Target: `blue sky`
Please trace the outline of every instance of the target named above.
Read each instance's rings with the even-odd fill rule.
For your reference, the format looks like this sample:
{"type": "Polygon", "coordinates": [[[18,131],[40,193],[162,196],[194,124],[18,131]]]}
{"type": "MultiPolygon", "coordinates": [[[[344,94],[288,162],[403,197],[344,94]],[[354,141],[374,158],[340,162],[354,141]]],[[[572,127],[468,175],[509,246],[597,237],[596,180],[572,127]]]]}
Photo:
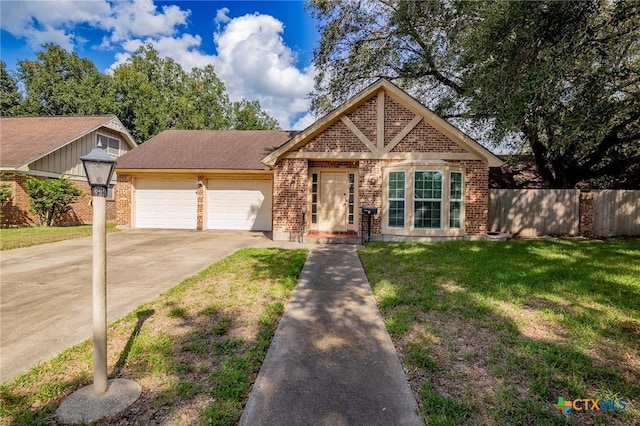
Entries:
{"type": "Polygon", "coordinates": [[[311,63],[312,52],[319,40],[317,23],[300,0],[278,1],[231,1],[89,0],[0,0],[1,57],[11,71],[16,69],[18,59],[32,59],[43,43],[53,42],[84,57],[91,59],[99,70],[105,72],[125,61],[132,52],[143,43],[152,42],[162,56],[172,57],[186,69],[213,64],[218,75],[225,84],[232,99],[259,100],[264,109],[277,119],[283,128],[304,128],[315,119],[308,113],[309,103],[307,95],[312,88],[315,71],[311,63]]]}

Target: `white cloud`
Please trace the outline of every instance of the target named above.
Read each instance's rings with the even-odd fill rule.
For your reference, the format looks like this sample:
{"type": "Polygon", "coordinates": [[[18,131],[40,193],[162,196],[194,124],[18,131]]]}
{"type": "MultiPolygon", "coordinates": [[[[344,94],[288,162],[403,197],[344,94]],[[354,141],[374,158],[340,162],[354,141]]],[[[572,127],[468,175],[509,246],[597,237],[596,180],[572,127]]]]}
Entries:
{"type": "Polygon", "coordinates": [[[216,16],[214,21],[216,24],[218,29],[219,29],[221,24],[225,24],[231,21],[231,18],[228,17],[229,9],[225,7],[221,8],[216,11],[216,16]]]}
{"type": "Polygon", "coordinates": [[[125,2],[116,2],[109,17],[101,22],[102,28],[112,30],[111,41],[116,42],[137,37],[150,37],[169,36],[175,34],[178,26],[185,26],[191,11],[182,11],[178,5],[163,6],[161,12],[157,11],[153,0],[134,0],[125,2]]]}
{"type": "Polygon", "coordinates": [[[105,0],[93,1],[79,1],[63,0],[55,2],[47,1],[11,1],[2,1],[0,9],[0,28],[19,38],[24,38],[30,47],[36,49],[46,42],[55,42],[68,49],[72,48],[75,44],[72,28],[78,23],[88,23],[92,25],[98,25],[102,18],[108,16],[110,12],[110,5],[105,0]]]}
{"type": "Polygon", "coordinates": [[[212,36],[217,49],[215,56],[202,51],[202,35],[189,34],[186,30],[191,11],[180,9],[181,4],[157,7],[153,0],[124,0],[120,1],[100,0],[19,1],[3,0],[0,10],[0,27],[18,38],[24,38],[34,51],[47,42],[57,43],[67,50],[72,50],[87,42],[73,32],[80,24],[102,30],[106,33],[92,48],[114,50],[114,62],[107,72],[125,62],[137,48],[146,43],[152,43],[161,56],[173,58],[186,70],[213,64],[219,77],[225,84],[232,100],[258,100],[263,108],[278,121],[283,128],[304,128],[313,120],[307,112],[311,103],[305,98],[312,89],[315,72],[312,66],[300,70],[295,66],[296,54],[284,42],[282,35],[285,29],[283,23],[272,16],[256,13],[234,18],[229,17],[230,8],[224,7],[217,10],[214,20],[217,29],[212,36]]]}
{"type": "Polygon", "coordinates": [[[315,70],[311,67],[300,70],[295,67],[295,54],[284,42],[281,35],[285,29],[282,22],[271,16],[255,13],[231,19],[227,24],[214,34],[214,39],[218,52],[214,62],[217,74],[225,84],[232,99],[246,98],[259,101],[262,107],[271,115],[276,118],[282,127],[287,128],[298,126],[299,120],[294,123],[295,118],[309,109],[309,101],[305,98],[312,89],[315,70]]]}
{"type": "Polygon", "coordinates": [[[19,38],[25,38],[30,47],[37,48],[45,42],[57,42],[67,49],[77,45],[73,29],[77,24],[86,24],[110,32],[109,36],[104,38],[101,47],[107,47],[114,42],[119,42],[138,37],[156,37],[174,35],[178,26],[185,26],[190,12],[181,10],[178,5],[163,6],[159,12],[152,0],[131,0],[110,2],[105,0],[19,1],[3,1],[0,10],[0,28],[19,38]]]}

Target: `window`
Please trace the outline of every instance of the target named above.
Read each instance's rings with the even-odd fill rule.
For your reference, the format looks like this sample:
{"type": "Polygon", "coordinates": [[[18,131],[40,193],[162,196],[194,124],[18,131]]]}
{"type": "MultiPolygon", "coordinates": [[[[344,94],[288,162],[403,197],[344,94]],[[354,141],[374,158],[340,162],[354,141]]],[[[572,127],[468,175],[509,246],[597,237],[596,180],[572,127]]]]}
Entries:
{"type": "Polygon", "coordinates": [[[461,215],[463,191],[462,174],[461,172],[456,172],[452,171],[450,174],[449,205],[449,227],[460,229],[461,227],[461,215]]]}
{"type": "Polygon", "coordinates": [[[442,172],[436,171],[415,171],[414,176],[414,227],[418,229],[437,229],[441,228],[442,209],[442,172]]]}
{"type": "Polygon", "coordinates": [[[109,185],[107,189],[107,195],[106,199],[111,201],[115,200],[115,198],[114,185],[109,185]]]}
{"type": "Polygon", "coordinates": [[[111,155],[116,156],[120,154],[120,140],[115,138],[100,134],[97,134],[97,144],[103,148],[111,155]]]}
{"type": "Polygon", "coordinates": [[[355,196],[355,173],[349,173],[348,178],[349,183],[348,214],[348,224],[354,224],[355,196]]]}
{"type": "Polygon", "coordinates": [[[388,226],[396,228],[404,228],[405,224],[405,171],[389,171],[388,188],[389,211],[388,218],[388,226]]]}
{"type": "Polygon", "coordinates": [[[312,187],[311,194],[312,198],[311,203],[311,224],[317,224],[318,220],[317,214],[318,198],[318,173],[312,173],[312,187]]]}
{"type": "Polygon", "coordinates": [[[465,233],[465,225],[464,166],[456,163],[442,160],[415,160],[411,159],[384,166],[384,181],[382,219],[382,234],[414,237],[462,237],[465,233]]]}

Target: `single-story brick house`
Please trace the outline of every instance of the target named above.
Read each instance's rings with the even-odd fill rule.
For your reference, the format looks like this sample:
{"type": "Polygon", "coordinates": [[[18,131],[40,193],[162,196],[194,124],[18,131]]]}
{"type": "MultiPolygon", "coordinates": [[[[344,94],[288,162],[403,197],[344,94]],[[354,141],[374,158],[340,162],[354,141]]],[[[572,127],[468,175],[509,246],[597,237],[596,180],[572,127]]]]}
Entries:
{"type": "MultiPolygon", "coordinates": [[[[134,139],[115,115],[96,115],[88,116],[0,117],[0,180],[11,185],[12,197],[2,205],[2,225],[21,225],[37,223],[37,218],[30,211],[25,185],[28,175],[44,179],[57,178],[63,175],[71,179],[85,195],[79,198],[73,205],[72,211],[63,221],[70,223],[90,223],[92,219],[92,210],[90,204],[90,190],[80,158],[88,153],[100,143],[115,159],[136,146],[134,139]]],[[[116,220],[116,213],[113,188],[117,181],[114,175],[107,203],[107,220],[116,220]]]]}
{"type": "Polygon", "coordinates": [[[273,131],[165,131],[117,160],[118,182],[117,188],[118,224],[124,227],[149,228],[227,229],[271,231],[275,240],[297,240],[303,231],[314,233],[357,234],[360,230],[361,206],[376,206],[379,213],[373,216],[372,239],[386,240],[482,238],[487,232],[489,167],[500,167],[503,163],[496,156],[387,80],[381,79],[335,110],[301,132],[273,131]]]}

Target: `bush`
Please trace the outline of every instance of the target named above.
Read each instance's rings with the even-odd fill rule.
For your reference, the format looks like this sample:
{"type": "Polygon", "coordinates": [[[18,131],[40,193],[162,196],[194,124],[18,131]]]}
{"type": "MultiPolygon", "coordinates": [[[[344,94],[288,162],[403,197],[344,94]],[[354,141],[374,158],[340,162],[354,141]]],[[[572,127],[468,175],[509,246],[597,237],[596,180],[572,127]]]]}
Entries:
{"type": "Polygon", "coordinates": [[[0,185],[0,204],[5,202],[6,201],[10,198],[12,194],[11,187],[9,184],[3,183],[1,184],[0,185]]]}
{"type": "Polygon", "coordinates": [[[39,216],[40,224],[46,226],[52,226],[62,217],[71,210],[71,205],[77,197],[83,193],[75,186],[71,180],[64,176],[57,179],[46,179],[42,180],[33,177],[29,177],[26,182],[26,187],[32,211],[39,216]]]}

